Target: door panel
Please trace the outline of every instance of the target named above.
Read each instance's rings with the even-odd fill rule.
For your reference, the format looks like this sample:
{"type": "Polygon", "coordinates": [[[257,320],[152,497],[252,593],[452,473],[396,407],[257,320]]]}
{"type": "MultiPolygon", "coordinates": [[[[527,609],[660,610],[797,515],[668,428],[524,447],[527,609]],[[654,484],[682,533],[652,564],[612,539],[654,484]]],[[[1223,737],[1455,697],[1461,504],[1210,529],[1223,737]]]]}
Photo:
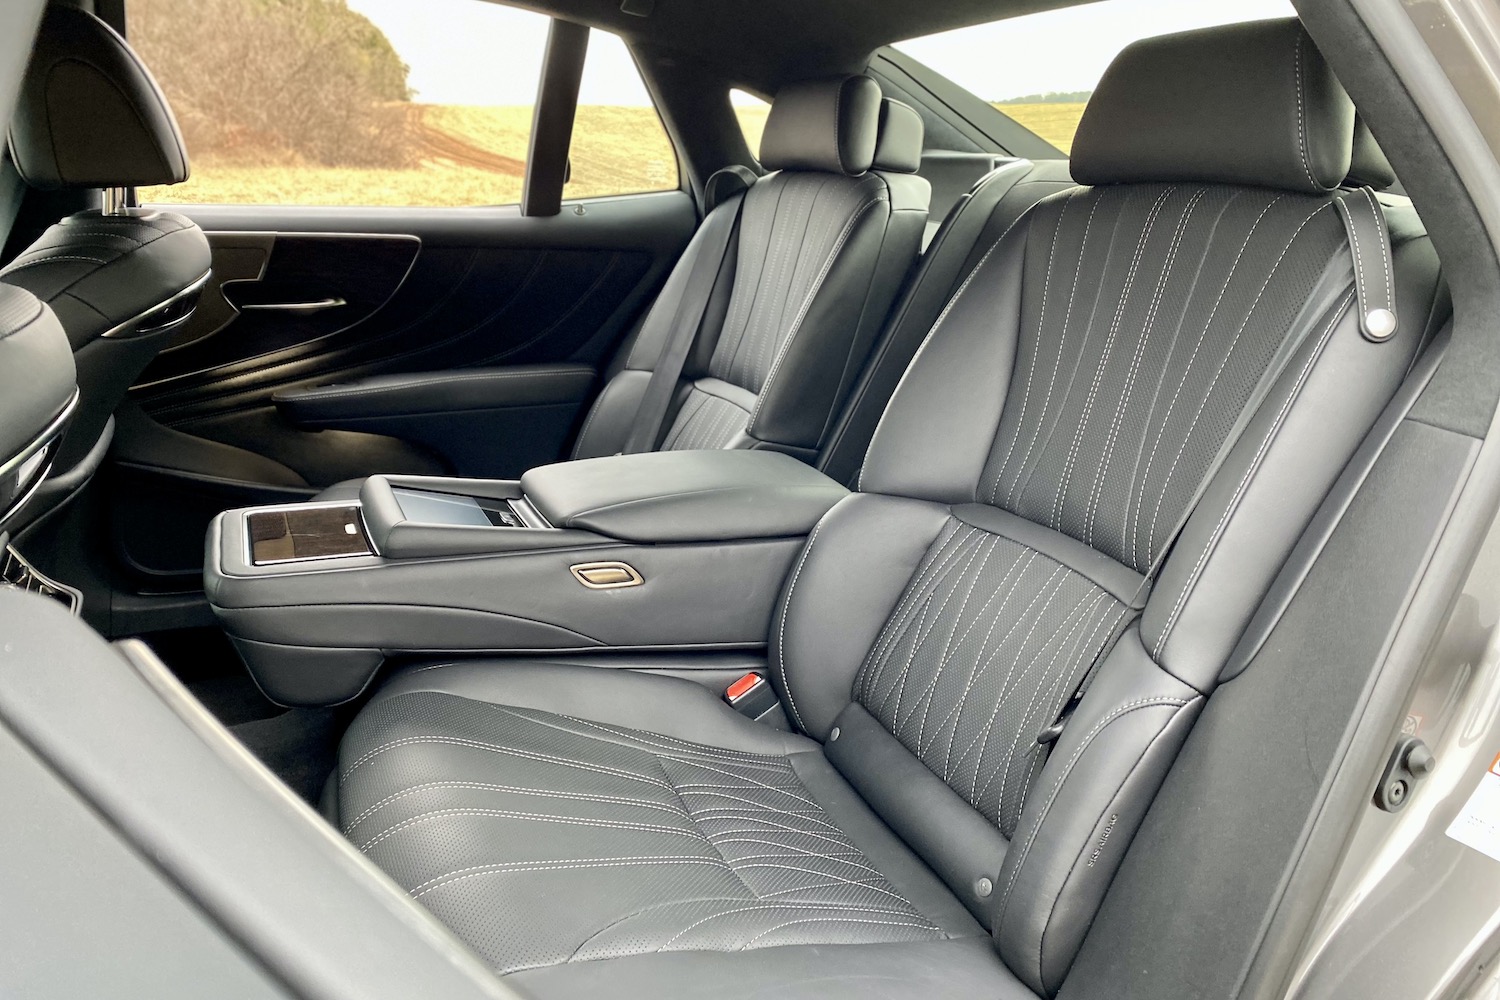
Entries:
{"type": "Polygon", "coordinates": [[[395,210],[189,208],[185,211],[218,241],[221,233],[269,232],[277,235],[260,282],[233,281],[224,293],[231,301],[286,302],[343,298],[349,305],[302,317],[269,311],[241,312],[210,336],[160,356],[131,395],[148,413],[170,425],[267,403],[274,390],[373,375],[486,365],[569,361],[597,365],[604,362],[688,239],[697,218],[689,196],[674,192],[594,201],[550,218],[523,218],[515,209],[395,210]],[[394,242],[420,246],[406,270],[389,249],[394,242]],[[319,224],[328,230],[369,234],[363,239],[318,237],[319,224]],[[362,314],[357,305],[383,294],[383,304],[362,314]],[[275,282],[266,292],[246,289],[275,282]]]}
{"type": "Polygon", "coordinates": [[[214,308],[206,317],[194,316],[191,326],[160,354],[138,381],[136,396],[151,395],[142,389],[154,383],[175,382],[214,382],[233,367],[261,358],[302,350],[342,331],[353,331],[384,306],[402,286],[420,251],[421,240],[409,235],[376,235],[212,232],[214,308]],[[259,267],[233,267],[241,257],[248,266],[255,258],[259,258],[259,267]]]}
{"type": "MultiPolygon", "coordinates": [[[[117,436],[115,546],[136,578],[162,588],[173,578],[191,586],[205,524],[217,510],[375,473],[441,474],[456,469],[425,432],[408,441],[386,433],[298,427],[275,409],[274,393],[377,376],[524,364],[565,364],[600,371],[647,306],[697,224],[695,203],[683,192],[598,199],[567,205],[557,217],[524,217],[515,208],[435,209],[173,206],[205,228],[215,249],[215,278],[196,323],[153,363],[130,393],[135,419],[121,421],[117,436]]],[[[496,451],[540,462],[562,458],[590,397],[586,390],[572,399],[528,411],[524,425],[534,439],[496,451]]],[[[462,463],[475,472],[472,440],[462,463]]]]}

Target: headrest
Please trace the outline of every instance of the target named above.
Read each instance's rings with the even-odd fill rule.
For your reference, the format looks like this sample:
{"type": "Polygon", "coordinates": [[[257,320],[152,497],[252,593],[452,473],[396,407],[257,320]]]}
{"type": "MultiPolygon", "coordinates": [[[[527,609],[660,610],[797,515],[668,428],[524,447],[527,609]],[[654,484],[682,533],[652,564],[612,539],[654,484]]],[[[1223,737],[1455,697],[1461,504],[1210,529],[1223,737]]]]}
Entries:
{"type": "Polygon", "coordinates": [[[1352,186],[1367,186],[1378,191],[1390,188],[1397,180],[1394,170],[1363,120],[1356,117],[1351,160],[1347,181],[1352,186]]]}
{"type": "Polygon", "coordinates": [[[1071,168],[1074,179],[1083,185],[1197,180],[1317,193],[1335,189],[1349,172],[1354,121],[1354,106],[1296,19],[1277,19],[1209,28],[1138,41],[1125,48],[1110,66],[1089,101],[1072,146],[1071,168]]]}
{"type": "Polygon", "coordinates": [[[44,189],[174,184],[188,179],[188,157],[176,122],[156,82],[123,39],[104,22],[80,8],[51,4],[44,14],[10,129],[9,140],[15,167],[29,186],[44,189]]]}
{"type": "Polygon", "coordinates": [[[818,171],[855,175],[863,174],[873,165],[881,112],[881,91],[873,79],[858,75],[788,84],[776,94],[761,140],[760,160],[766,169],[818,171]]]}
{"type": "Polygon", "coordinates": [[[908,105],[886,98],[881,101],[877,142],[873,158],[873,169],[903,173],[916,173],[920,168],[923,148],[924,126],[920,115],[908,105]]]}

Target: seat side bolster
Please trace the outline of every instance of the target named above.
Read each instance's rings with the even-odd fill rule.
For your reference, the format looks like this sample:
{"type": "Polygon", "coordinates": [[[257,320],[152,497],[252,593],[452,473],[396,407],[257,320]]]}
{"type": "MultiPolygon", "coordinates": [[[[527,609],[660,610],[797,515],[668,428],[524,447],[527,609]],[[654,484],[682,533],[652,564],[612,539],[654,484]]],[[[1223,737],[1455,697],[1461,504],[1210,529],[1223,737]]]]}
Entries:
{"type": "Polygon", "coordinates": [[[1026,253],[1027,225],[1021,222],[996,241],[968,276],[938,318],[895,391],[873,437],[859,481],[860,490],[914,497],[948,504],[973,502],[1003,411],[1020,332],[1022,283],[1026,253]]]}
{"type": "Polygon", "coordinates": [[[826,739],[836,717],[850,702],[854,676],[925,554],[949,517],[947,507],[901,498],[855,494],[839,502],[814,528],[786,584],[769,636],[770,673],[794,724],[820,741],[826,739]]]}
{"type": "Polygon", "coordinates": [[[892,309],[862,371],[838,417],[819,459],[819,467],[839,481],[850,482],[855,477],[882,413],[906,369],[954,290],[981,258],[988,245],[1041,198],[1074,185],[1063,168],[1060,180],[1032,180],[1033,176],[1056,168],[1015,159],[985,177],[951,209],[892,309]]]}
{"type": "Polygon", "coordinates": [[[922,858],[981,924],[988,929],[993,881],[1005,858],[1008,843],[998,828],[976,810],[905,747],[862,706],[854,702],[838,715],[839,738],[824,745],[827,758],[894,832],[922,858]]]}
{"type": "Polygon", "coordinates": [[[1435,275],[1426,274],[1426,291],[1410,283],[1413,270],[1426,271],[1426,262],[1397,254],[1401,317],[1400,329],[1392,340],[1374,344],[1362,337],[1352,308],[1314,329],[1300,355],[1292,361],[1204,495],[1163,569],[1142,622],[1142,638],[1163,667],[1202,690],[1208,690],[1296,541],[1404,376],[1422,337],[1435,275]]]}
{"type": "Polygon", "coordinates": [[[620,454],[629,435],[651,376],[650,371],[628,368],[621,371],[607,382],[593,403],[579,433],[571,458],[584,459],[620,454]]]}
{"type": "MultiPolygon", "coordinates": [[[[822,271],[801,303],[788,303],[793,309],[791,325],[760,390],[759,399],[749,425],[749,434],[758,440],[815,449],[831,417],[846,366],[857,337],[893,213],[885,189],[856,208],[825,261],[821,262],[822,271]]],[[[916,257],[914,241],[910,257],[916,257]]]]}
{"type": "Polygon", "coordinates": [[[869,282],[864,305],[834,398],[818,440],[819,449],[825,448],[835,433],[852,393],[866,369],[872,365],[876,346],[899,294],[903,292],[916,271],[924,234],[927,226],[932,185],[925,179],[910,174],[881,174],[891,197],[891,211],[883,242],[869,282]]]}
{"type": "Polygon", "coordinates": [[[1056,992],[1073,960],[1126,851],[1205,699],[1201,694],[1162,670],[1151,660],[1134,627],[1125,633],[1101,666],[1094,683],[1053,748],[1030,794],[997,882],[993,922],[997,947],[1009,967],[1033,989],[1047,996],[1056,992]]]}

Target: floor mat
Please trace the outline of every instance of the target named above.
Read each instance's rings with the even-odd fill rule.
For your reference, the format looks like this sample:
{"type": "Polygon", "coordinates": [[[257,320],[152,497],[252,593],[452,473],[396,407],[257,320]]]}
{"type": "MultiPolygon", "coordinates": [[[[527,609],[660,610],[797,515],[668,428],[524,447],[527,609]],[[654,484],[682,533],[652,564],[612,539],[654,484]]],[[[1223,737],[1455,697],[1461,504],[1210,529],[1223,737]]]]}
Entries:
{"type": "Polygon", "coordinates": [[[351,717],[353,709],[288,709],[271,702],[261,693],[222,630],[212,627],[159,632],[143,638],[193,695],[253,753],[301,797],[315,805],[328,775],[333,771],[340,735],[351,717]]]}
{"type": "Polygon", "coordinates": [[[275,716],[230,726],[230,731],[251,751],[303,799],[316,805],[324,783],[334,767],[339,738],[347,721],[338,710],[298,708],[283,711],[275,716]]]}

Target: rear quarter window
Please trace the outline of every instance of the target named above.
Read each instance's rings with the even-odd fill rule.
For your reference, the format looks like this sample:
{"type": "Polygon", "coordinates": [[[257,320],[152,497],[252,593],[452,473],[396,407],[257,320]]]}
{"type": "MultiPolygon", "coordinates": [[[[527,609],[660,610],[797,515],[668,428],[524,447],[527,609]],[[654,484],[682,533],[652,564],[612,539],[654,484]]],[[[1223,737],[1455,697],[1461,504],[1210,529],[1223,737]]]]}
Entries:
{"type": "Polygon", "coordinates": [[[1113,58],[1132,41],[1168,33],[1237,22],[1296,15],[1287,0],[1102,0],[1082,5],[1004,19],[899,42],[894,47],[962,87],[1064,153],[1069,153],[1090,94],[1113,58]]]}

